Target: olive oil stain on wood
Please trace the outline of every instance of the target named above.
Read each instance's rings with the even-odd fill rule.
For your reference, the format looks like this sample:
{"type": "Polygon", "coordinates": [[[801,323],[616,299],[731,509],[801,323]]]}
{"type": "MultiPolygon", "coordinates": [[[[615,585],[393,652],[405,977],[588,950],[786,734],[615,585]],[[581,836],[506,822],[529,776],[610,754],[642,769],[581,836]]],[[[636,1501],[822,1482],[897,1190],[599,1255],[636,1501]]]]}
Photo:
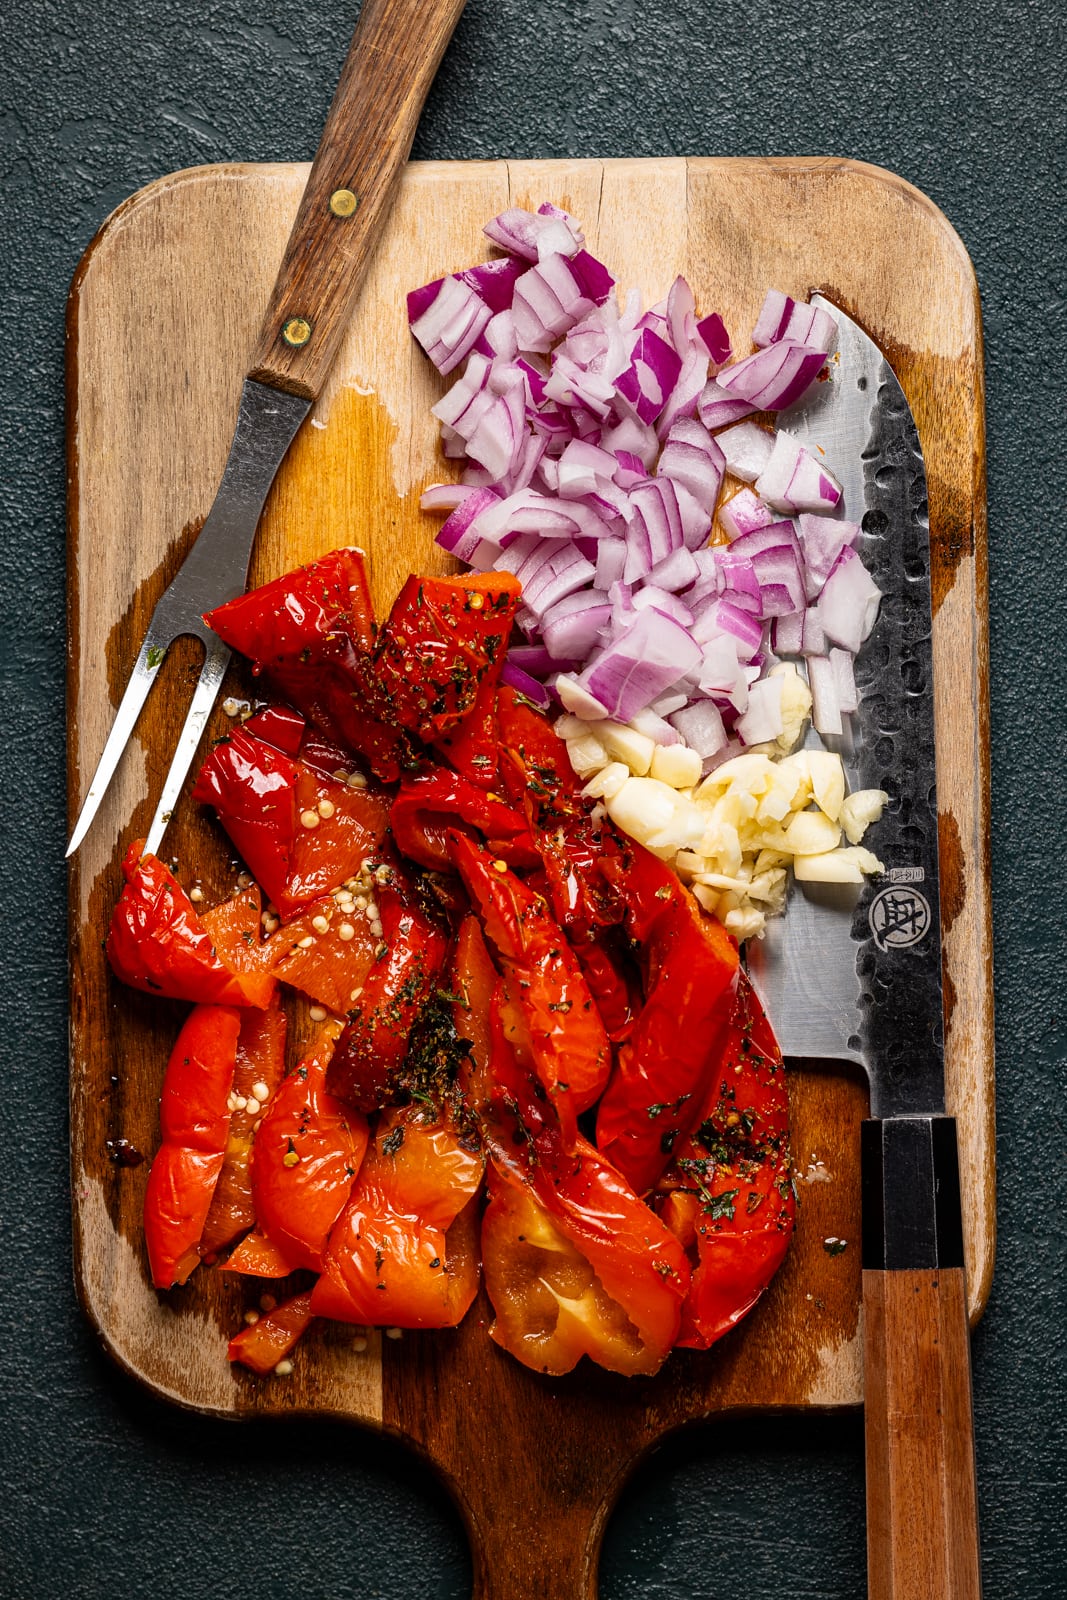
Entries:
{"type": "MultiPolygon", "coordinates": [[[[403,291],[489,254],[480,226],[505,205],[553,200],[581,219],[591,248],[651,303],[684,271],[703,310],[719,309],[736,335],[751,326],[768,284],[800,296],[818,287],[857,317],[888,352],[915,410],[930,473],[939,798],[944,815],[948,1099],[959,1120],[971,1315],[988,1294],[993,1246],[991,941],[988,890],[984,469],[980,331],[973,275],[957,238],[930,202],[890,174],[845,161],[694,160],[412,164],[322,395],[284,463],[263,515],[250,578],[257,584],[343,543],[367,550],[376,610],[382,615],[408,572],[451,569],[417,500],[426,484],[456,475],[440,454],[430,407],[447,387],[408,336],[403,291]]],[[[453,1490],[471,1529],[478,1595],[565,1600],[595,1594],[595,1561],[606,1514],[635,1463],[669,1430],[730,1411],[855,1405],[861,1398],[858,1124],[866,1113],[866,1086],[834,1066],[790,1074],[792,1136],[800,1202],[796,1237],[782,1270],[753,1314],[709,1353],[677,1352],[654,1380],[622,1380],[587,1366],[559,1381],[530,1374],[491,1344],[484,1295],[458,1330],[356,1342],[362,1330],[316,1323],[298,1349],[291,1378],[262,1380],[227,1365],[224,1342],[263,1290],[206,1267],[169,1296],[150,1288],[140,1229],[147,1166],[113,1165],[106,1141],[124,1137],[149,1157],[156,1146],[159,1084],[183,1011],[128,992],[110,976],[100,944],[121,882],[121,850],[147,824],[200,660],[198,645],[174,646],[96,823],[71,867],[72,1165],[76,1276],[84,1305],[103,1342],[124,1368],[176,1403],[225,1416],[323,1414],[385,1427],[433,1461],[453,1490]]],[[[211,503],[260,319],[308,168],[221,166],[164,178],[121,206],[88,250],[72,289],[68,329],[70,400],[70,813],[78,810],[153,604],[211,503]],[[206,297],[216,310],[213,337],[205,346],[197,315],[206,297]]],[[[164,843],[184,886],[201,882],[208,902],[232,890],[238,868],[217,825],[184,799],[164,843]]],[[[235,666],[223,692],[253,699],[257,686],[235,666]]],[[[290,1061],[307,1029],[306,1006],[293,1006],[290,1061]]],[[[208,737],[230,725],[217,707],[208,737]]]]}

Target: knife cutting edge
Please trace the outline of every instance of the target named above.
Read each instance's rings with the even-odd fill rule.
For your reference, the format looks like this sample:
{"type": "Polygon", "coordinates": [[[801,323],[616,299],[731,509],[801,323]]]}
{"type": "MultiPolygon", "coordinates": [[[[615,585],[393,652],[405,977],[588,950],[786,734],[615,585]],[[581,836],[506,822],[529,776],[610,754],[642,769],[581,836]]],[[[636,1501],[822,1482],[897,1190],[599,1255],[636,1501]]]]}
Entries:
{"type": "Polygon", "coordinates": [[[233,441],[218,492],[199,534],[176,577],[157,604],[65,854],[73,855],[92,823],[171,643],[185,634],[201,638],[206,658],[146,840],[146,852],[157,852],[224,677],[231,654],[202,621],[202,614],[244,591],[259,517],[281,462],[321,388],[347,326],[362,279],[395,193],[430,86],[466,0],[365,0],[264,319],[250,372],[244,383],[233,441]]]}
{"type": "Polygon", "coordinates": [[[860,886],[793,884],[785,913],[749,951],[750,973],[788,1058],[853,1060],[868,1073],[872,1115],[861,1131],[863,1283],[869,1594],[877,1600],[972,1600],[981,1594],[969,1349],[955,1118],[946,1115],[933,691],[932,622],[926,473],[916,426],[900,384],[876,344],[838,308],[814,294],[839,324],[839,346],[830,379],[777,419],[842,478],[845,515],[862,526],[857,548],[883,595],[877,622],[855,664],[860,703],[849,734],[820,742],[841,753],[850,789],[883,788],[891,799],[869,842],[886,869],[860,886]]]}

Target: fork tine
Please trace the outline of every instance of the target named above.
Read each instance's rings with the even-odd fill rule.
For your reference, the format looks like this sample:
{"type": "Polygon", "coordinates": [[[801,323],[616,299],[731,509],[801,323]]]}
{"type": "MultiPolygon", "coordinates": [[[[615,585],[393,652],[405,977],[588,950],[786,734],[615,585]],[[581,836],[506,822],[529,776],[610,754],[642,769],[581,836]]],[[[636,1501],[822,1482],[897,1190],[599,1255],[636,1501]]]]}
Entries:
{"type": "Polygon", "coordinates": [[[65,853],[68,858],[75,852],[90,827],[135,726],[141,709],[154,681],[171,642],[161,645],[150,628],[138,656],[65,853]]]}
{"type": "Polygon", "coordinates": [[[166,828],[178,799],[185,778],[196,752],[231,656],[230,650],[213,635],[208,638],[205,660],[184,725],[182,729],[145,845],[145,853],[157,854],[166,828]]]}

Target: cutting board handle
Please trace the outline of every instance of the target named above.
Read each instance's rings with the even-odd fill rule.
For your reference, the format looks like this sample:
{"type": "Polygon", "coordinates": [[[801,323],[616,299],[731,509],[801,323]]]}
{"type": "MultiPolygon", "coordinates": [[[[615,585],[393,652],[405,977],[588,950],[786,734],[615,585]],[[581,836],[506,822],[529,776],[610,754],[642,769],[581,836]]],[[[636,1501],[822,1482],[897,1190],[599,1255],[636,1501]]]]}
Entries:
{"type": "Polygon", "coordinates": [[[466,0],[363,0],[357,25],[272,294],[249,372],[253,379],[311,400],[318,396],[347,326],[368,260],[379,239],[433,79],[466,0]]]}
{"type": "Polygon", "coordinates": [[[869,1600],[980,1600],[981,1586],[968,1315],[959,1206],[959,1181],[954,1118],[916,1116],[867,1121],[862,1126],[864,1386],[869,1600]]]}

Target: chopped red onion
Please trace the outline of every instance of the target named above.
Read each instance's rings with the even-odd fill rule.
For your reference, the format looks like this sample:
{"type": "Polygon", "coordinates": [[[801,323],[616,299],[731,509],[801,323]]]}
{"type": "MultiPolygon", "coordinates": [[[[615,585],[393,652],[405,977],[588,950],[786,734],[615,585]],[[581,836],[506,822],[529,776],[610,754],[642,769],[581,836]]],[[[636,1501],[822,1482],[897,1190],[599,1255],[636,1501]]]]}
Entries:
{"type": "Polygon", "coordinates": [[[707,352],[711,363],[717,370],[729,360],[732,353],[731,340],[722,317],[717,313],[712,313],[697,323],[696,333],[707,352]]]}
{"type": "Polygon", "coordinates": [[[630,364],[618,377],[613,388],[632,405],[639,421],[651,425],[660,416],[677,380],[682,367],[681,359],[674,349],[655,332],[647,329],[641,332],[633,349],[630,364]]]}
{"type": "Polygon", "coordinates": [[[734,540],[744,534],[767,526],[776,520],[776,513],[764,504],[750,488],[744,488],[732,496],[719,507],[719,520],[728,537],[734,540]]]}
{"type": "Polygon", "coordinates": [[[801,652],[805,655],[821,655],[827,653],[827,641],[818,606],[811,606],[804,612],[802,635],[801,652]]]}
{"type": "Polygon", "coordinates": [[[857,553],[847,544],[842,549],[821,593],[818,604],[820,621],[826,635],[838,645],[855,654],[869,634],[877,617],[881,594],[857,553]]]}
{"type": "Polygon", "coordinates": [[[723,453],[726,468],[733,476],[750,483],[755,481],[766,468],[774,450],[775,436],[765,428],[751,422],[742,422],[728,428],[717,436],[716,441],[723,453]]]}
{"type": "Polygon", "coordinates": [[[788,340],[828,354],[837,340],[837,323],[824,309],[797,301],[779,291],[773,289],[768,291],[752,337],[753,343],[760,347],[783,340],[788,340]]]}
{"type": "Polygon", "coordinates": [[[705,385],[698,398],[697,409],[700,420],[710,431],[750,415],[759,408],[753,403],[727,392],[715,378],[705,385]]]}
{"type": "Polygon", "coordinates": [[[841,499],[841,486],[824,465],[785,430],[778,430],[771,455],[755,484],[756,492],[774,509],[789,512],[831,512],[841,499]]]}
{"type": "Polygon", "coordinates": [[[781,655],[795,655],[801,653],[805,618],[805,613],[800,611],[780,615],[775,618],[772,637],[775,653],[781,655]]]}
{"type": "Polygon", "coordinates": [[[708,514],[708,527],[720,491],[726,466],[725,457],[720,442],[712,437],[702,423],[694,418],[678,418],[667,435],[657,466],[657,476],[668,478],[685,489],[708,514]]]}
{"type": "Polygon", "coordinates": [[[831,648],[828,654],[833,670],[839,705],[842,713],[854,713],[858,708],[859,701],[854,673],[853,656],[845,649],[831,648]]]}
{"type": "Polygon", "coordinates": [[[720,711],[710,699],[701,699],[671,714],[669,719],[685,743],[704,760],[713,755],[726,744],[728,738],[720,711]]]}
{"type": "Polygon", "coordinates": [[[817,596],[845,544],[853,545],[860,531],[858,524],[841,519],[804,512],[798,517],[798,527],[805,565],[812,581],[813,589],[810,598],[817,596]]]}
{"type": "Polygon", "coordinates": [[[539,259],[539,241],[547,235],[551,238],[553,251],[570,256],[576,253],[584,243],[584,236],[572,217],[554,207],[541,207],[536,215],[517,207],[507,210],[486,224],[483,230],[489,239],[511,255],[533,262],[539,259]],[[564,224],[564,233],[560,231],[559,223],[564,224]],[[564,243],[565,236],[569,241],[569,249],[564,243]]]}
{"type": "Polygon", "coordinates": [[[775,739],[783,732],[782,694],[783,682],[781,677],[773,675],[750,684],[748,707],[737,719],[736,731],[746,745],[765,742],[775,739]]]}
{"type": "Polygon", "coordinates": [[[584,588],[563,597],[545,611],[541,618],[541,633],[545,647],[556,664],[572,660],[584,661],[598,643],[600,630],[610,624],[612,609],[606,594],[595,589],[584,588]]]}
{"type": "Polygon", "coordinates": [[[423,309],[413,314],[409,300],[409,313],[411,332],[441,373],[451,372],[473,348],[492,316],[490,308],[469,285],[457,277],[447,277],[412,293],[415,303],[423,309]],[[426,298],[429,291],[434,291],[432,298],[426,298]]]}
{"type": "Polygon", "coordinates": [[[700,659],[700,650],[683,626],[657,610],[648,609],[638,613],[628,628],[618,636],[579,677],[578,683],[616,719],[625,722],[697,665],[700,659]]]}
{"type": "Polygon", "coordinates": [[[840,735],[843,730],[841,711],[833,665],[826,656],[810,656],[807,661],[808,680],[812,696],[812,721],[816,731],[823,735],[840,735]]]}
{"type": "Polygon", "coordinates": [[[674,746],[680,742],[680,736],[676,728],[669,722],[657,714],[651,706],[636,713],[630,721],[630,725],[636,732],[645,736],[660,746],[674,746]]]}
{"type": "Polygon", "coordinates": [[[802,397],[825,365],[825,352],[783,339],[722,370],[717,379],[719,386],[730,394],[752,402],[753,406],[762,410],[778,410],[792,405],[802,397]]]}
{"type": "Polygon", "coordinates": [[[648,576],[650,582],[661,589],[675,593],[693,583],[700,576],[700,570],[692,552],[683,546],[673,551],[652,569],[648,576]]]}

